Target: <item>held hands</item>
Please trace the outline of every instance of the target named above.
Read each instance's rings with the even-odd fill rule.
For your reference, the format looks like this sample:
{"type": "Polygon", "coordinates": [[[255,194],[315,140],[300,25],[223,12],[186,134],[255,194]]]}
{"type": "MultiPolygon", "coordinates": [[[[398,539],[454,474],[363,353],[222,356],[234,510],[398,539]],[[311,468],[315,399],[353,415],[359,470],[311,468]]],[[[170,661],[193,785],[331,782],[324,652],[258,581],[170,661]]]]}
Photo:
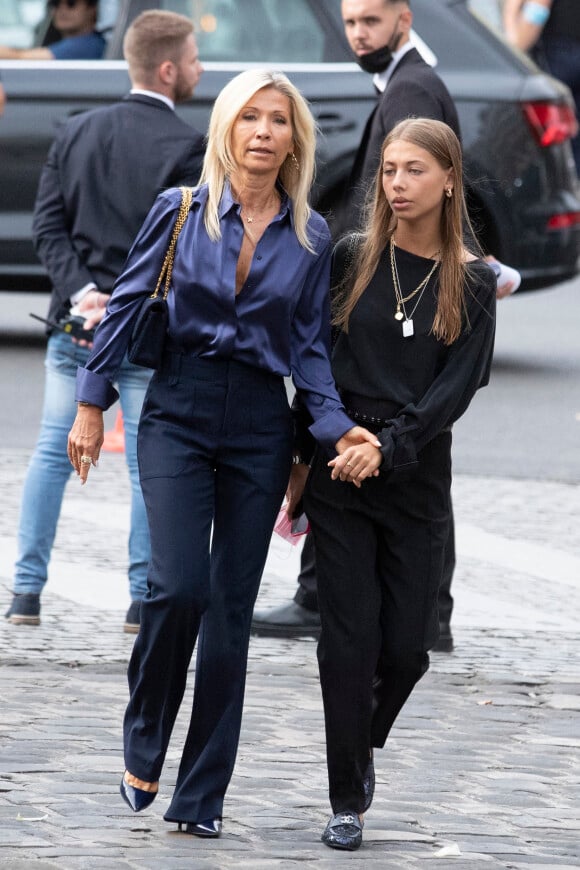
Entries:
{"type": "Polygon", "coordinates": [[[91,465],[97,466],[101,447],[104,440],[104,426],[102,409],[94,405],[79,405],[76,418],[69,434],[67,451],[69,459],[81,481],[81,486],[86,483],[91,465]]]}
{"type": "Polygon", "coordinates": [[[331,476],[333,480],[339,479],[344,482],[351,482],[359,489],[363,480],[370,476],[377,476],[379,467],[382,461],[382,456],[379,449],[381,445],[376,436],[361,426],[355,426],[343,435],[336,444],[336,448],[339,455],[329,462],[328,466],[332,469],[331,476]]]}

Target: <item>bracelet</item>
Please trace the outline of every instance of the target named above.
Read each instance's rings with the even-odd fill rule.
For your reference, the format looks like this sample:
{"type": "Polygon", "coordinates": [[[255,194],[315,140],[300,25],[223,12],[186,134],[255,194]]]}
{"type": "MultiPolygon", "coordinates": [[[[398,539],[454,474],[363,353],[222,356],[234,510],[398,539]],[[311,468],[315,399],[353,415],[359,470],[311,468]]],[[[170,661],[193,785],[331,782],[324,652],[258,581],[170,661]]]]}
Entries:
{"type": "Polygon", "coordinates": [[[528,0],[524,4],[522,10],[522,17],[528,22],[534,25],[541,27],[546,23],[550,15],[550,9],[535,0],[528,0]]]}
{"type": "Polygon", "coordinates": [[[90,402],[83,401],[78,401],[77,404],[79,406],[87,407],[92,405],[91,404],[90,402]]]}

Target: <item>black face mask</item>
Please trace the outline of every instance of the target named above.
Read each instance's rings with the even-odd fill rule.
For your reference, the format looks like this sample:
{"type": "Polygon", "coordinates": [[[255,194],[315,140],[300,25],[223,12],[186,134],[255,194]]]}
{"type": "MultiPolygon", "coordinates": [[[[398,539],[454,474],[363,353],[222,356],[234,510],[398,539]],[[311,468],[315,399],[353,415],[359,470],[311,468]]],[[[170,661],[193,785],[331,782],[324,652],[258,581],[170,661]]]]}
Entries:
{"type": "Polygon", "coordinates": [[[393,36],[385,46],[360,56],[355,55],[356,63],[360,66],[362,70],[370,74],[374,74],[382,72],[388,67],[392,59],[393,52],[396,50],[402,36],[402,33],[396,33],[399,23],[398,19],[393,32],[393,36]]]}

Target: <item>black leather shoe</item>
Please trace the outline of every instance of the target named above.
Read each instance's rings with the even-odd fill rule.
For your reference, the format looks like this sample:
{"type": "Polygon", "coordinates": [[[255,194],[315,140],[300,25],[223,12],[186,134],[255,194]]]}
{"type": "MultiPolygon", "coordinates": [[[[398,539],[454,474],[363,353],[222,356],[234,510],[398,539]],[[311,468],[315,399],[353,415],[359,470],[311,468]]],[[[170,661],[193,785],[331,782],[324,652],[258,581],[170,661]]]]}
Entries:
{"type": "Polygon", "coordinates": [[[220,817],[204,820],[196,823],[190,822],[178,822],[178,830],[191,835],[207,838],[216,838],[220,837],[222,830],[222,820],[220,817]]]}
{"type": "Polygon", "coordinates": [[[135,787],[127,783],[124,774],[120,785],[120,794],[134,812],[139,812],[151,805],[155,799],[158,792],[146,791],[135,787]]]}
{"type": "Polygon", "coordinates": [[[36,625],[40,625],[40,595],[32,593],[13,593],[13,598],[10,606],[5,614],[5,618],[13,624],[36,625]]]}
{"type": "Polygon", "coordinates": [[[320,616],[317,611],[310,610],[292,601],[290,603],[268,611],[255,612],[252,619],[251,630],[254,635],[270,637],[285,637],[289,638],[306,637],[319,638],[321,629],[320,616]]]}
{"type": "Polygon", "coordinates": [[[440,622],[439,627],[440,631],[438,639],[432,648],[432,651],[437,652],[452,652],[454,648],[453,636],[451,630],[450,623],[446,623],[440,622]]]}
{"type": "Polygon", "coordinates": [[[133,600],[127,612],[123,629],[125,633],[136,634],[139,632],[140,624],[140,616],[141,600],[133,600]]]}
{"type": "Polygon", "coordinates": [[[374,796],[375,786],[375,776],[373,750],[371,748],[370,753],[370,758],[364,775],[363,784],[365,800],[364,805],[364,813],[370,808],[374,796]]]}
{"type": "Polygon", "coordinates": [[[357,814],[349,811],[334,814],[328,823],[325,830],[322,835],[321,839],[323,843],[331,848],[343,850],[353,851],[359,848],[362,842],[362,830],[363,826],[357,814]]]}

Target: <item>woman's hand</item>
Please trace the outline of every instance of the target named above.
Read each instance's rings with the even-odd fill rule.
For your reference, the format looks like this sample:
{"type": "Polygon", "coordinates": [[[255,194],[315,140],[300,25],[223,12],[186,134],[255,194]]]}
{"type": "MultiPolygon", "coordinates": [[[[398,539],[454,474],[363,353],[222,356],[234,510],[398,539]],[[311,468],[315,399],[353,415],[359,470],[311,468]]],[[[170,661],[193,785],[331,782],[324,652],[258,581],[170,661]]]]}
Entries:
{"type": "Polygon", "coordinates": [[[329,462],[328,466],[332,468],[331,478],[334,480],[339,479],[344,482],[351,482],[359,489],[363,481],[370,476],[378,476],[383,457],[379,450],[375,445],[366,441],[356,446],[348,448],[338,456],[329,462]]]}
{"type": "Polygon", "coordinates": [[[382,445],[375,435],[363,427],[356,425],[349,430],[337,441],[335,446],[337,453],[342,454],[347,448],[367,442],[377,447],[382,445]]]}
{"type": "Polygon", "coordinates": [[[81,486],[86,483],[91,465],[97,465],[104,438],[103,410],[99,407],[94,405],[79,405],[73,426],[69,434],[67,451],[69,459],[81,481],[81,486]]]}
{"type": "Polygon", "coordinates": [[[286,494],[287,503],[286,508],[287,515],[289,520],[293,519],[294,513],[303,495],[304,490],[309,471],[309,466],[303,463],[297,463],[292,466],[289,482],[286,494]]]}

